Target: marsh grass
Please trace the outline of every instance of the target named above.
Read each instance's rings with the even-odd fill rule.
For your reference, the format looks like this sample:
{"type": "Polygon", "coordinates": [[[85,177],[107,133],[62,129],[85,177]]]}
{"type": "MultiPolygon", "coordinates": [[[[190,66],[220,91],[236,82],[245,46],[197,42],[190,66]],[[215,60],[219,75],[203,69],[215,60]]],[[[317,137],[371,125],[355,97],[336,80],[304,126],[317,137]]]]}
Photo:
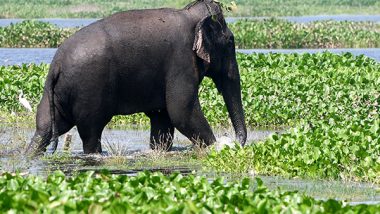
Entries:
{"type": "Polygon", "coordinates": [[[64,151],[59,151],[53,154],[46,154],[38,159],[36,159],[34,163],[35,167],[37,166],[37,170],[34,171],[34,173],[44,175],[48,175],[52,173],[57,170],[64,172],[69,175],[75,175],[83,171],[96,170],[104,164],[103,157],[100,155],[74,155],[73,153],[64,151]]]}
{"type": "MultiPolygon", "coordinates": [[[[107,149],[107,156],[104,157],[104,166],[114,168],[121,169],[138,170],[136,171],[145,170],[174,169],[184,169],[182,168],[191,169],[198,168],[200,162],[200,158],[207,156],[203,149],[198,149],[196,146],[191,149],[183,148],[176,151],[171,151],[169,152],[162,148],[162,149],[159,148],[154,150],[150,150],[142,152],[128,150],[128,143],[111,143],[106,140],[105,146],[106,151],[107,149]]],[[[175,142],[175,144],[185,144],[185,142],[175,142]]],[[[147,144],[150,142],[146,142],[147,144]]]]}
{"type": "Polygon", "coordinates": [[[131,156],[128,156],[129,153],[127,144],[126,143],[116,142],[111,142],[107,140],[103,140],[103,144],[108,156],[104,158],[104,164],[109,166],[113,166],[118,165],[118,166],[123,165],[127,165],[130,161],[131,163],[131,156]]]}
{"type": "MultiPolygon", "coordinates": [[[[49,18],[53,17],[70,18],[98,18],[107,16],[113,13],[133,9],[141,9],[167,7],[182,8],[190,2],[190,0],[155,0],[133,1],[112,0],[108,1],[92,0],[76,0],[64,1],[42,0],[13,0],[11,1],[3,1],[0,10],[0,17],[7,18],[41,18],[45,17],[49,18]]],[[[240,0],[236,2],[239,9],[226,13],[227,16],[294,16],[307,15],[330,14],[377,14],[380,9],[380,3],[375,0],[348,0],[344,1],[334,0],[329,1],[323,0],[308,0],[304,1],[298,0],[289,0],[285,1],[271,0],[267,1],[255,0],[240,0]]],[[[221,2],[229,3],[230,1],[225,0],[221,2]]]]}
{"type": "Polygon", "coordinates": [[[146,169],[144,170],[153,169],[165,169],[174,171],[178,170],[182,170],[189,171],[200,169],[201,163],[199,158],[199,152],[195,151],[175,151],[169,152],[157,151],[153,151],[149,153],[140,157],[137,157],[133,165],[133,168],[140,169],[146,169]]]}
{"type": "Polygon", "coordinates": [[[128,151],[128,145],[127,147],[126,143],[116,142],[111,142],[106,139],[107,140],[103,140],[104,146],[107,152],[110,156],[127,156],[129,152],[128,151]]]}
{"type": "Polygon", "coordinates": [[[34,112],[19,112],[15,113],[15,112],[8,113],[0,110],[0,119],[1,117],[0,127],[9,128],[13,128],[26,129],[30,128],[35,127],[35,116],[36,116],[34,112]]]}

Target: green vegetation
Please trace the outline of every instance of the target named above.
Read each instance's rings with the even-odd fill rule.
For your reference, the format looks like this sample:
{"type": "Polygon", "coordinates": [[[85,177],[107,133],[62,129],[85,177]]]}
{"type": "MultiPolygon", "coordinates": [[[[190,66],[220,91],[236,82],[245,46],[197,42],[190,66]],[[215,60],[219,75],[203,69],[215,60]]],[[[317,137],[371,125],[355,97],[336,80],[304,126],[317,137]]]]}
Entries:
{"type": "MultiPolygon", "coordinates": [[[[379,90],[380,64],[370,58],[363,56],[356,57],[349,53],[339,55],[326,52],[315,54],[237,54],[241,77],[243,103],[247,123],[252,127],[280,127],[292,125],[304,120],[312,123],[332,118],[336,122],[368,117],[378,110],[376,102],[379,97],[379,90]]],[[[210,79],[205,79],[200,90],[200,97],[205,115],[212,124],[228,124],[227,111],[221,96],[217,96],[217,92],[210,79]]]]}
{"type": "Polygon", "coordinates": [[[281,135],[274,135],[264,141],[242,148],[226,148],[219,153],[214,151],[205,160],[205,164],[212,169],[222,172],[247,173],[254,173],[262,175],[275,175],[293,178],[297,177],[319,179],[328,179],[348,181],[360,181],[376,183],[380,183],[380,142],[378,126],[379,120],[372,122],[366,121],[362,124],[357,121],[349,123],[345,122],[344,125],[336,124],[318,124],[312,128],[305,126],[294,128],[287,132],[281,135]]]}
{"type": "Polygon", "coordinates": [[[380,47],[380,24],[371,22],[328,21],[319,21],[308,23],[293,23],[289,21],[277,19],[263,19],[265,20],[247,21],[239,21],[229,26],[234,33],[236,46],[243,49],[252,48],[267,48],[271,49],[276,48],[290,49],[301,48],[367,48],[380,47]]]}
{"type": "MultiPolygon", "coordinates": [[[[316,122],[325,118],[332,118],[336,121],[355,119],[359,114],[366,116],[375,114],[378,109],[376,102],[379,98],[380,65],[373,60],[364,56],[355,57],[348,53],[342,56],[326,52],[317,54],[254,54],[250,55],[238,54],[238,62],[240,67],[242,87],[243,104],[246,116],[246,120],[250,127],[284,127],[296,124],[302,120],[316,122]]],[[[43,85],[48,69],[48,65],[30,65],[0,66],[0,92],[1,112],[22,112],[23,108],[18,102],[17,97],[21,89],[34,108],[37,105],[42,95],[43,85]]],[[[218,95],[217,90],[210,79],[206,78],[202,83],[199,91],[201,103],[204,112],[211,125],[226,125],[230,123],[223,99],[218,95]]],[[[115,125],[135,124],[140,125],[148,124],[147,117],[140,115],[117,117],[113,121],[115,125]]]]}
{"type": "Polygon", "coordinates": [[[37,47],[38,48],[52,48],[57,47],[67,38],[74,33],[78,29],[72,28],[68,28],[64,29],[58,28],[54,25],[46,22],[26,20],[20,23],[14,24],[4,27],[0,27],[0,47],[23,48],[37,47]]]}
{"type": "Polygon", "coordinates": [[[236,13],[240,16],[244,16],[244,14],[250,14],[250,16],[301,16],[309,15],[334,14],[378,14],[380,6],[380,2],[376,0],[307,0],[271,0],[267,1],[255,0],[237,0],[236,2],[240,9],[241,10],[236,13]]]}
{"type": "Polygon", "coordinates": [[[82,173],[68,178],[60,171],[51,174],[45,179],[40,177],[13,175],[5,173],[0,178],[0,211],[5,212],[48,213],[52,212],[59,213],[77,212],[100,213],[210,213],[233,213],[237,212],[252,213],[291,213],[298,212],[303,213],[307,212],[314,213],[359,213],[363,212],[370,213],[376,213],[380,207],[376,205],[365,205],[351,206],[335,200],[320,201],[298,193],[278,190],[270,191],[265,187],[260,179],[256,179],[255,183],[248,179],[244,179],[240,182],[225,182],[220,178],[210,182],[205,177],[185,176],[175,173],[167,177],[159,173],[141,173],[134,177],[122,175],[111,175],[107,173],[95,174],[91,172],[82,173]]]}
{"type": "MultiPolygon", "coordinates": [[[[226,149],[219,153],[212,153],[204,160],[209,168],[220,172],[251,173],[269,175],[280,175],[290,177],[325,178],[343,180],[365,181],[380,183],[380,124],[379,112],[380,94],[380,64],[364,56],[355,57],[351,54],[337,55],[326,52],[317,54],[254,54],[250,55],[238,54],[238,60],[241,73],[243,103],[248,126],[277,128],[293,126],[291,130],[282,134],[276,134],[262,142],[243,148],[226,149]]],[[[22,112],[17,100],[18,91],[22,89],[34,107],[38,102],[42,92],[43,80],[48,68],[48,65],[23,65],[22,67],[16,66],[0,67],[0,93],[6,95],[1,98],[1,107],[2,115],[9,115],[9,111],[22,112]]],[[[199,94],[203,110],[209,122],[214,126],[229,126],[230,123],[223,99],[218,94],[211,80],[206,78],[202,83],[199,94]]],[[[141,114],[123,117],[116,117],[110,125],[113,126],[126,124],[147,125],[149,120],[141,114]]]]}
{"type": "MultiPolygon", "coordinates": [[[[72,18],[98,18],[106,16],[116,12],[134,9],[169,7],[182,8],[190,2],[190,0],[153,0],[135,1],[111,0],[107,1],[93,0],[64,0],[60,1],[50,0],[1,0],[0,18],[41,18],[45,17],[49,18],[53,17],[72,18]]],[[[229,16],[293,16],[308,15],[331,14],[377,14],[380,9],[380,3],[376,0],[308,0],[304,1],[300,0],[272,0],[268,1],[254,0],[235,0],[238,6],[237,10],[226,14],[229,16]]],[[[223,0],[227,3],[231,1],[223,0]]]]}
{"type": "MultiPolygon", "coordinates": [[[[275,19],[267,19],[263,20],[243,20],[229,25],[234,34],[237,48],[314,48],[367,48],[380,47],[380,24],[371,22],[325,21],[320,21],[304,24],[290,22],[285,20],[275,19]]],[[[23,21],[23,22],[4,27],[0,27],[0,47],[48,47],[50,48],[57,47],[68,37],[78,30],[78,28],[59,28],[51,24],[34,20],[23,21]]]]}
{"type": "Polygon", "coordinates": [[[207,164],[218,171],[247,172],[252,171],[259,174],[278,175],[293,177],[327,178],[331,179],[365,181],[380,183],[380,152],[379,105],[380,93],[379,89],[380,65],[374,61],[362,56],[356,58],[349,54],[341,56],[325,53],[313,55],[308,54],[300,55],[295,54],[287,55],[280,54],[262,55],[240,55],[244,103],[248,124],[265,125],[299,124],[285,134],[276,134],[266,140],[244,148],[225,149],[221,154],[212,153],[207,160],[207,164]],[[236,163],[242,163],[241,167],[236,167],[236,163]]]}
{"type": "Polygon", "coordinates": [[[23,91],[25,98],[30,101],[32,106],[36,106],[42,96],[43,88],[49,66],[45,64],[38,65],[32,64],[28,65],[24,64],[21,66],[16,65],[12,66],[0,66],[0,96],[1,110],[13,111],[15,112],[19,111],[24,110],[22,106],[18,103],[18,96],[22,90],[23,91]]]}

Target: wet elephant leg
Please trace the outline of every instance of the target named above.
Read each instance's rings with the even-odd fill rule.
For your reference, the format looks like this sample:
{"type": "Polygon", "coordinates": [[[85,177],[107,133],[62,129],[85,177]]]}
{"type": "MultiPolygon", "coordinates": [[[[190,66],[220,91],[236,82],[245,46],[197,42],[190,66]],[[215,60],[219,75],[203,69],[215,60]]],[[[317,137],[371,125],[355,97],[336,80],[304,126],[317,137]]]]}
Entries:
{"type": "Polygon", "coordinates": [[[169,151],[172,147],[173,140],[174,134],[174,127],[171,122],[168,114],[166,110],[162,110],[160,111],[150,112],[145,114],[150,118],[151,127],[150,140],[150,145],[151,149],[155,150],[160,149],[167,151],[169,151]]]}
{"type": "MultiPolygon", "coordinates": [[[[49,121],[48,123],[44,124],[39,124],[37,125],[37,129],[27,149],[27,153],[29,154],[31,153],[35,153],[32,155],[41,155],[44,153],[51,142],[52,134],[51,122],[49,121]]],[[[59,136],[65,133],[70,130],[73,126],[67,123],[60,121],[56,115],[56,121],[58,132],[58,136],[59,136]]],[[[58,143],[58,139],[56,139],[53,143],[51,150],[51,153],[54,153],[56,151],[58,143]]]]}
{"type": "Polygon", "coordinates": [[[82,121],[77,125],[78,131],[83,143],[83,150],[85,154],[98,153],[102,153],[101,140],[102,133],[104,128],[111,118],[103,119],[98,118],[96,119],[92,119],[91,116],[87,119],[82,121]]]}
{"type": "Polygon", "coordinates": [[[83,130],[87,128],[81,127],[80,129],[78,126],[78,131],[82,140],[83,144],[83,150],[85,154],[97,153],[101,153],[102,152],[101,143],[101,138],[102,130],[91,129],[89,130],[83,130]]]}
{"type": "Polygon", "coordinates": [[[195,144],[200,144],[201,146],[205,146],[210,145],[216,141],[215,137],[210,126],[205,118],[200,105],[197,94],[198,86],[194,83],[188,82],[190,78],[185,77],[184,79],[176,81],[169,85],[167,91],[167,110],[170,118],[174,126],[183,134],[188,138],[195,144]]]}
{"type": "MultiPolygon", "coordinates": [[[[46,150],[47,146],[50,144],[52,136],[52,126],[48,100],[45,94],[42,100],[37,109],[36,122],[36,130],[34,135],[30,143],[27,148],[26,153],[33,155],[39,155],[43,154],[46,150]]],[[[71,129],[73,125],[65,120],[59,113],[57,109],[55,109],[55,122],[58,134],[61,135],[65,133],[71,129]]]]}
{"type": "Polygon", "coordinates": [[[97,153],[101,153],[102,152],[101,143],[102,128],[96,127],[87,127],[82,125],[78,125],[78,131],[83,143],[83,150],[85,154],[97,153]]]}

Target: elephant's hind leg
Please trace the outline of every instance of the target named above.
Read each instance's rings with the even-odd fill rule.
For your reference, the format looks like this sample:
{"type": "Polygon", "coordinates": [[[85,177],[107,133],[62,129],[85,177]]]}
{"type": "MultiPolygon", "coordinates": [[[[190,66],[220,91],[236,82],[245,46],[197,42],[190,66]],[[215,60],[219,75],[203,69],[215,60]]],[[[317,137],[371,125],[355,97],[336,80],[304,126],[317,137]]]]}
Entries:
{"type": "Polygon", "coordinates": [[[88,118],[81,121],[77,124],[78,132],[82,140],[83,144],[83,149],[85,154],[97,153],[101,153],[102,151],[101,142],[101,138],[103,130],[107,123],[110,121],[111,117],[109,118],[98,118],[93,116],[89,116],[88,118]]]}
{"type": "Polygon", "coordinates": [[[171,122],[168,114],[166,110],[160,110],[162,111],[157,111],[146,113],[146,114],[150,119],[151,126],[150,141],[150,145],[151,149],[155,150],[160,149],[167,151],[169,151],[172,147],[173,140],[174,134],[174,127],[171,122]]]}

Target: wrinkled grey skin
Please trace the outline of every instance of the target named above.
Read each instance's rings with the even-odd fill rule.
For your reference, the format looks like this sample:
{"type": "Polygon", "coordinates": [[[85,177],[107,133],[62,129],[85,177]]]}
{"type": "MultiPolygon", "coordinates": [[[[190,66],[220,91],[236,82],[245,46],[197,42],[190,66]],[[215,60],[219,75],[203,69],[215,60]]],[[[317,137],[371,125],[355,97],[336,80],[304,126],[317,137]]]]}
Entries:
{"type": "Polygon", "coordinates": [[[246,129],[241,99],[240,77],[235,54],[234,39],[232,32],[228,29],[219,4],[210,0],[198,0],[179,10],[167,9],[136,10],[118,13],[85,27],[66,40],[59,48],[52,62],[47,78],[42,99],[38,107],[36,119],[36,132],[27,150],[28,153],[42,154],[51,141],[55,142],[55,149],[58,137],[76,126],[83,142],[84,153],[102,153],[100,138],[104,128],[114,115],[126,115],[143,111],[150,119],[151,123],[150,147],[154,149],[159,148],[170,150],[175,128],[195,143],[208,146],[216,141],[212,131],[201,110],[198,95],[199,84],[205,76],[212,78],[225,101],[238,140],[243,146],[246,141],[246,129]]]}

